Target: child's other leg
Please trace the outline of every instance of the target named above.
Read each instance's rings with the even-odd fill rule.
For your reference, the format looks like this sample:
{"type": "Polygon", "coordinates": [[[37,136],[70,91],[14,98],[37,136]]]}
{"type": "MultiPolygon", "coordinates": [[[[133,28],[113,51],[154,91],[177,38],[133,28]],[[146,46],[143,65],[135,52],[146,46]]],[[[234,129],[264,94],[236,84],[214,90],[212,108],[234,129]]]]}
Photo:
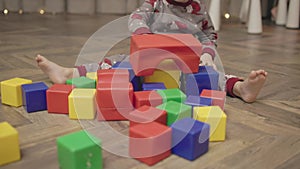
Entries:
{"type": "Polygon", "coordinates": [[[50,79],[53,83],[64,84],[68,78],[69,79],[75,77],[79,77],[79,73],[77,69],[75,68],[69,68],[63,67],[55,63],[50,61],[44,57],[40,55],[37,55],[36,60],[37,63],[40,68],[44,73],[48,75],[50,79]]]}
{"type": "Polygon", "coordinates": [[[256,98],[264,84],[267,76],[267,72],[263,70],[257,70],[255,71],[251,71],[248,76],[245,80],[241,80],[236,78],[228,79],[227,84],[227,91],[230,95],[235,96],[240,98],[244,101],[248,103],[254,102],[256,99],[256,98]],[[230,84],[230,81],[234,83],[230,84]]]}

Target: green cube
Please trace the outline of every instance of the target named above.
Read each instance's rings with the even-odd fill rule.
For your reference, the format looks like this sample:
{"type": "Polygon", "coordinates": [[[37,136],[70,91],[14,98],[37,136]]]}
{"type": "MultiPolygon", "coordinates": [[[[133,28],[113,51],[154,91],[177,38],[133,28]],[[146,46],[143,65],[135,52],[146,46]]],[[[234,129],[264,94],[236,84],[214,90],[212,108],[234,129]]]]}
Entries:
{"type": "Polygon", "coordinates": [[[173,89],[157,90],[157,93],[159,93],[163,99],[163,103],[170,101],[183,102],[186,100],[186,96],[180,89],[176,88],[171,88],[173,89]]]}
{"type": "Polygon", "coordinates": [[[167,125],[170,126],[175,122],[181,119],[188,117],[192,117],[192,107],[188,105],[174,101],[169,101],[167,102],[162,104],[156,107],[157,108],[163,110],[165,110],[167,113],[167,125]]]}
{"type": "Polygon", "coordinates": [[[82,131],[77,132],[73,133],[57,138],[57,147],[58,157],[60,168],[61,169],[103,169],[102,154],[101,141],[93,136],[87,132],[82,130],[82,131]]]}
{"type": "Polygon", "coordinates": [[[96,88],[96,80],[94,80],[83,76],[81,77],[69,79],[66,82],[66,84],[70,85],[74,85],[77,88],[96,88]]]}

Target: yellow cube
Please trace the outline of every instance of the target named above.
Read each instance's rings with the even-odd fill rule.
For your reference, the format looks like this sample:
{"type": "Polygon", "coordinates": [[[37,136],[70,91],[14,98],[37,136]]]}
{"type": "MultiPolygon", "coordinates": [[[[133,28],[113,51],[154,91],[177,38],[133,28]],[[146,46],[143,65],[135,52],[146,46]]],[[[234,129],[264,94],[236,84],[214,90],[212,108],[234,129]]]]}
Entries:
{"type": "Polygon", "coordinates": [[[86,74],[86,78],[87,77],[91,79],[96,80],[97,83],[97,72],[87,72],[86,74]]]}
{"type": "Polygon", "coordinates": [[[5,164],[19,160],[21,159],[20,152],[19,141],[18,134],[17,130],[8,123],[7,122],[4,122],[0,123],[0,166],[5,164]]]}
{"type": "Polygon", "coordinates": [[[69,118],[72,119],[94,119],[96,111],[96,106],[95,97],[96,89],[80,88],[74,88],[68,97],[69,114],[69,118]]]}
{"type": "Polygon", "coordinates": [[[225,140],[226,130],[226,122],[227,116],[219,106],[206,106],[204,107],[194,107],[194,113],[193,118],[197,120],[202,122],[207,123],[210,125],[210,141],[223,141],[225,140]]]}
{"type": "Polygon", "coordinates": [[[177,66],[172,60],[163,60],[158,66],[152,75],[144,77],[144,82],[148,83],[153,82],[163,82],[167,89],[175,88],[179,88],[180,82],[180,78],[181,72],[179,68],[177,66]]]}
{"type": "Polygon", "coordinates": [[[1,87],[2,103],[5,104],[12,106],[18,107],[23,105],[22,96],[22,92],[21,85],[25,84],[29,84],[32,83],[32,80],[25,79],[21,78],[15,78],[7,80],[1,82],[1,87]]]}

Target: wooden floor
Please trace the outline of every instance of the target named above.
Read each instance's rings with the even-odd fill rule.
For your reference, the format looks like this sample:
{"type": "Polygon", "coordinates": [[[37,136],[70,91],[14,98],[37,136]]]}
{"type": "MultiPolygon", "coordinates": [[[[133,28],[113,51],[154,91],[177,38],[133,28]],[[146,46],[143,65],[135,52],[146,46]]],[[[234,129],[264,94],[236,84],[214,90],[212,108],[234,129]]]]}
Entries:
{"type": "MultiPolygon", "coordinates": [[[[246,76],[251,69],[265,69],[269,74],[267,81],[257,101],[252,104],[245,103],[238,99],[227,97],[225,111],[228,116],[226,142],[210,143],[209,152],[203,156],[192,162],[185,160],[174,155],[152,167],[158,169],[239,168],[243,169],[247,168],[266,169],[272,168],[285,169],[298,169],[300,165],[300,39],[300,31],[288,29],[270,24],[264,24],[264,33],[260,35],[249,35],[244,25],[237,22],[228,23],[222,25],[219,35],[219,44],[218,49],[226,72],[240,76],[246,76]]],[[[59,15],[21,15],[11,14],[7,16],[0,15],[0,81],[16,77],[28,78],[34,81],[44,81],[50,86],[51,82],[36,66],[34,58],[37,53],[41,53],[51,60],[66,66],[73,66],[81,49],[90,36],[102,26],[121,16],[109,16],[105,15],[99,16],[59,15]]],[[[7,121],[19,130],[22,160],[0,167],[2,169],[58,169],[55,139],[59,136],[81,129],[82,125],[77,120],[70,120],[64,115],[49,114],[45,111],[27,114],[23,107],[16,108],[0,104],[0,122],[7,121]]],[[[122,157],[104,150],[104,169],[138,169],[149,167],[133,159],[122,157]]],[[[122,133],[127,132],[127,122],[114,122],[109,124],[122,133]]],[[[119,46],[120,51],[127,52],[130,45],[126,42],[119,46]]]]}

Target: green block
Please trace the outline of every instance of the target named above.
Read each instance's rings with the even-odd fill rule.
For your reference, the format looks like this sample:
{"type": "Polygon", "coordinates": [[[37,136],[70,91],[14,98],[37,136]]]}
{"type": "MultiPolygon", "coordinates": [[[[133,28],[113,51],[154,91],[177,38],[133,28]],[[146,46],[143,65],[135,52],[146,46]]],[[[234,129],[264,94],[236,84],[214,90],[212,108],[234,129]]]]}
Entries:
{"type": "Polygon", "coordinates": [[[169,101],[167,102],[162,104],[156,107],[157,108],[163,110],[165,110],[167,113],[167,125],[170,126],[175,122],[181,119],[188,117],[192,117],[192,107],[188,105],[174,101],[169,101]]]}
{"type": "Polygon", "coordinates": [[[70,85],[74,85],[77,88],[96,88],[96,81],[92,79],[82,76],[83,77],[68,79],[66,82],[66,84],[70,85]]]}
{"type": "Polygon", "coordinates": [[[176,88],[171,88],[173,89],[157,90],[157,93],[159,93],[163,99],[163,103],[170,101],[183,102],[186,100],[186,96],[180,89],[176,88]]]}
{"type": "Polygon", "coordinates": [[[101,141],[93,136],[87,132],[82,130],[82,131],[77,132],[73,133],[57,138],[57,147],[58,157],[60,168],[61,169],[103,169],[102,154],[101,141]]]}

